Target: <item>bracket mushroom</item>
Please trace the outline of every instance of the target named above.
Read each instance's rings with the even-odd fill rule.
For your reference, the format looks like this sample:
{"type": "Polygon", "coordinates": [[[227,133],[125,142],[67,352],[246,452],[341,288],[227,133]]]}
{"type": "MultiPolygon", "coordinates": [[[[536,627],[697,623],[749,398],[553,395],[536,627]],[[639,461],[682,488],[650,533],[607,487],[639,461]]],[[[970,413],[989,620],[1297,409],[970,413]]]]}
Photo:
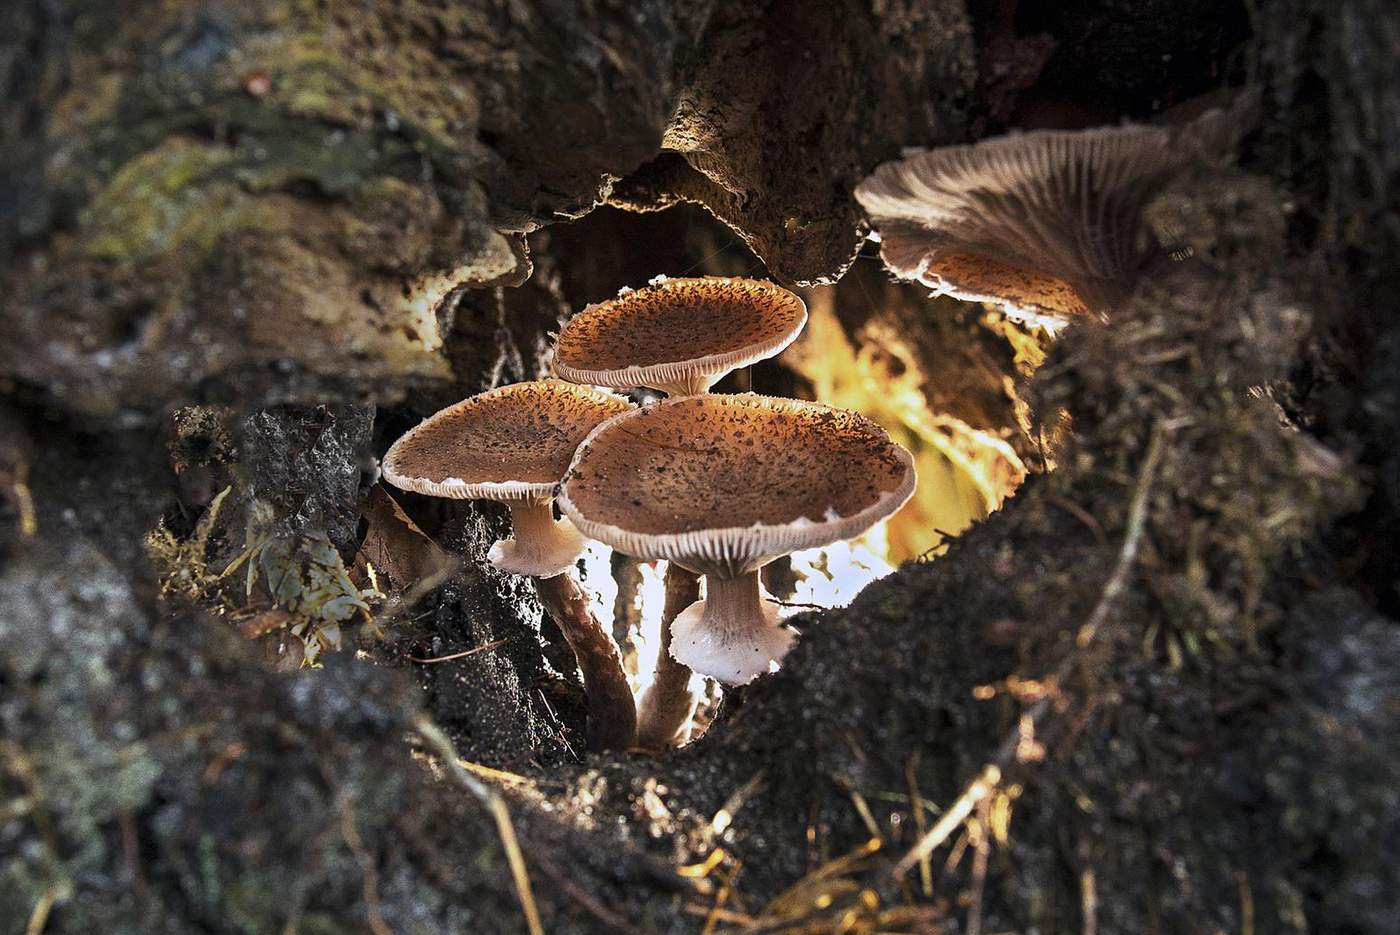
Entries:
{"type": "Polygon", "coordinates": [[[626,290],[615,299],[587,306],[565,324],[558,337],[554,366],[556,375],[575,382],[617,388],[650,387],[676,397],[704,393],[730,371],[778,354],[796,338],[808,320],[805,305],[797,295],[770,282],[740,278],[702,277],[655,280],[642,290],[626,290]]]}
{"type": "Polygon", "coordinates": [[[671,655],[695,671],[731,685],[744,684],[773,669],[791,647],[792,633],[778,626],[776,608],[761,599],[758,569],[777,556],[854,537],[903,506],[917,484],[911,456],[875,423],[857,413],[808,402],[744,394],[694,396],[666,400],[610,419],[598,426],[580,446],[559,493],[559,507],[587,535],[635,557],[670,561],[706,577],[706,598],[687,607],[672,623],[671,655]]]}
{"type": "Polygon", "coordinates": [[[856,187],[855,196],[879,234],[882,260],[893,273],[964,300],[998,303],[1010,317],[1055,327],[1089,314],[1106,316],[1130,294],[1141,272],[1171,251],[1141,235],[1140,220],[1144,207],[1169,176],[1215,143],[1220,129],[1218,111],[1182,128],[1127,126],[1068,132],[1037,131],[985,140],[971,145],[938,148],[882,165],[856,187]]]}

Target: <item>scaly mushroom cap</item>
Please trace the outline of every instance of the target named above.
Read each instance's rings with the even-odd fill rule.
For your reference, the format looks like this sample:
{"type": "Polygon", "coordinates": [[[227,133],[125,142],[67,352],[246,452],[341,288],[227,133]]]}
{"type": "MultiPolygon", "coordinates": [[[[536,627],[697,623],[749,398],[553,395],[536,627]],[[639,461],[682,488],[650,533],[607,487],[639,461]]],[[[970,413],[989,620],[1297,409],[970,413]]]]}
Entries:
{"type": "Polygon", "coordinates": [[[779,353],[797,337],[807,320],[805,305],[797,295],[769,282],[735,278],[709,277],[656,280],[644,289],[623,292],[616,299],[587,306],[560,329],[554,366],[556,375],[575,382],[620,388],[651,387],[676,395],[703,392],[729,372],[779,353]]]}
{"type": "Polygon", "coordinates": [[[504,386],[467,399],[437,412],[396,441],[382,459],[383,478],[396,487],[428,495],[459,499],[487,499],[501,501],[547,499],[566,472],[579,443],[598,423],[634,407],[624,398],[592,388],[553,379],[504,386]]]}
{"type": "Polygon", "coordinates": [[[1199,151],[1216,127],[1200,122],[1183,130],[1154,127],[1104,128],[1072,132],[1039,131],[985,140],[974,145],[940,148],[879,166],[854,192],[880,234],[882,259],[895,274],[966,300],[996,302],[1014,317],[1057,324],[1089,312],[1107,314],[1131,292],[1139,272],[1160,250],[1139,234],[1140,211],[1165,180],[1199,151]]]}
{"type": "Polygon", "coordinates": [[[672,398],[613,418],[599,425],[580,446],[557,498],[560,508],[584,534],[641,559],[667,559],[695,572],[729,578],[751,571],[777,556],[854,537],[904,505],[917,483],[910,453],[892,441],[881,427],[860,414],[815,403],[747,395],[672,398]]]}

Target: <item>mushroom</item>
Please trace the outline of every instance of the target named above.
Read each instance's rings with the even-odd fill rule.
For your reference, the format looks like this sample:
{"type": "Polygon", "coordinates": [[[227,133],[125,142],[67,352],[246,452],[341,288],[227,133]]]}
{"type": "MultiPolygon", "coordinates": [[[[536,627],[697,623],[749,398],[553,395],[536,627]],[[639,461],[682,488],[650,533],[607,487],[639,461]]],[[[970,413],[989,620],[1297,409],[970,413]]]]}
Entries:
{"type": "MultiPolygon", "coordinates": [[[[807,319],[805,305],[796,294],[766,281],[715,277],[670,279],[659,277],[642,290],[624,290],[616,299],[588,306],[562,328],[557,345],[554,372],[568,379],[616,388],[651,387],[673,396],[702,394],[731,371],[779,353],[802,331],[807,319]]],[[[639,744],[650,749],[680,745],[687,737],[697,699],[690,691],[691,671],[672,657],[670,624],[684,596],[698,593],[698,576],[670,562],[666,571],[667,608],[662,621],[661,644],[652,680],[639,703],[639,744]]]]}
{"type": "Polygon", "coordinates": [[[854,190],[878,232],[883,261],[898,277],[916,280],[959,299],[1000,304],[1010,317],[1055,326],[1089,313],[1107,315],[1129,295],[1144,268],[1167,252],[1140,235],[1139,220],[1144,207],[1168,176],[1193,158],[1216,128],[1204,119],[1186,128],[1131,126],[1068,132],[1039,131],[996,138],[970,145],[939,148],[880,166],[854,190]]]}
{"type": "Polygon", "coordinates": [[[634,408],[626,399],[604,391],[552,379],[504,386],[465,400],[434,414],[395,442],[382,460],[384,480],[403,489],[438,497],[505,501],[512,513],[513,538],[494,543],[487,557],[496,568],[511,573],[535,576],[538,596],[575,652],[588,700],[588,743],[593,750],[630,747],[636,736],[636,709],[615,643],[589,610],[586,597],[567,571],[582,552],[585,539],[569,521],[553,518],[553,493],[580,441],[601,421],[634,408]]]}
{"type": "Polygon", "coordinates": [[[773,669],[791,647],[792,633],[778,626],[776,608],[761,599],[758,569],[777,556],[854,537],[905,504],[917,483],[911,456],[872,421],[859,414],[814,403],[744,394],[674,398],[611,418],[594,429],[579,448],[559,491],[559,508],[587,535],[637,558],[668,560],[706,577],[706,597],[681,611],[672,625],[671,655],[695,671],[734,686],[773,669]]]}
{"type": "Polygon", "coordinates": [[[511,512],[514,537],[494,543],[487,557],[495,567],[508,573],[548,578],[561,574],[573,565],[584,548],[584,539],[569,521],[553,519],[553,489],[565,472],[578,444],[598,423],[633,407],[627,400],[613,394],[556,379],[507,385],[469,398],[434,414],[396,441],[382,459],[384,480],[397,487],[426,495],[459,499],[487,499],[506,503],[511,512]]]}
{"type": "Polygon", "coordinates": [[[556,375],[575,382],[618,388],[650,387],[674,396],[702,394],[729,372],[780,353],[797,337],[808,319],[803,301],[793,293],[766,281],[717,277],[667,279],[659,277],[642,290],[624,290],[617,298],[587,306],[563,326],[558,337],[554,366],[556,375]]]}

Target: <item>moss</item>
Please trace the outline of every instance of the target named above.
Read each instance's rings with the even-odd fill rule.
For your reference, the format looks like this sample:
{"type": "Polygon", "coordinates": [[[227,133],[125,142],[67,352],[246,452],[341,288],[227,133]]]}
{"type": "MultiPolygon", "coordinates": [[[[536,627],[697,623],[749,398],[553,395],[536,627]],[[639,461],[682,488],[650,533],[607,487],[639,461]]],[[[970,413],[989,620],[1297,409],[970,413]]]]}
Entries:
{"type": "Polygon", "coordinates": [[[322,28],[280,31],[250,42],[240,67],[246,70],[249,64],[269,77],[271,86],[264,103],[293,117],[364,127],[388,112],[413,125],[417,132],[435,137],[439,145],[450,147],[461,143],[449,136],[474,127],[481,111],[470,86],[455,80],[441,62],[404,42],[371,10],[350,27],[327,23],[322,28]]]}
{"type": "Polygon", "coordinates": [[[229,164],[233,157],[226,149],[174,138],[158,148],[129,161],[95,197],[83,217],[86,251],[94,256],[134,261],[164,250],[191,221],[212,208],[225,213],[232,207],[227,190],[212,195],[202,183],[216,170],[229,164]],[[223,204],[209,204],[214,197],[223,204]]]}
{"type": "Polygon", "coordinates": [[[61,137],[74,136],[85,131],[87,126],[109,119],[119,102],[125,85],[123,77],[115,72],[101,76],[80,90],[71,91],[56,102],[50,116],[49,132],[61,137]]]}

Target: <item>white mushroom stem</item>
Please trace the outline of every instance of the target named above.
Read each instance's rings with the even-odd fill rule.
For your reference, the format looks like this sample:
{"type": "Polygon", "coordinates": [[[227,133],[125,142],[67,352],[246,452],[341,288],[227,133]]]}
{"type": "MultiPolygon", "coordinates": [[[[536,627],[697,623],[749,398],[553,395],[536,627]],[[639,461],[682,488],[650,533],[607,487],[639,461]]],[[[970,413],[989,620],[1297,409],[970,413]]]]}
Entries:
{"type": "Polygon", "coordinates": [[[709,389],[727,374],[690,373],[679,377],[673,381],[656,381],[652,388],[664,393],[670,398],[700,395],[708,393],[709,389]]]}
{"type": "Polygon", "coordinates": [[[487,556],[493,566],[507,573],[547,578],[562,574],[574,565],[585,546],[585,539],[568,519],[554,520],[552,498],[532,498],[507,502],[512,516],[513,537],[495,542],[487,556]]]}
{"type": "Polygon", "coordinates": [[[775,669],[792,645],[793,633],[779,625],[777,607],[762,600],[758,571],[754,570],[731,579],[710,574],[706,578],[706,598],[691,605],[677,617],[672,626],[671,656],[695,671],[729,685],[741,685],[775,669]]]}

